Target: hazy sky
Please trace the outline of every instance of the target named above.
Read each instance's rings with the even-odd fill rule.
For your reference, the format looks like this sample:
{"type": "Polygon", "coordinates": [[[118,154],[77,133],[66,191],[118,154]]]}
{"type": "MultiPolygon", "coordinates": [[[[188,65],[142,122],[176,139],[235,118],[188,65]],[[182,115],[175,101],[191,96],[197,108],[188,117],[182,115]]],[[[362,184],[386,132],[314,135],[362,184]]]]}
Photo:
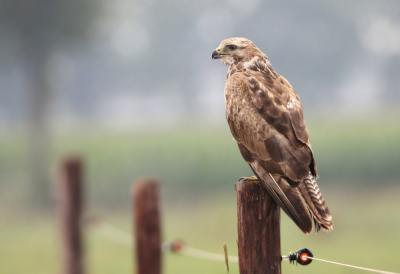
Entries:
{"type": "MultiPolygon", "coordinates": [[[[275,70],[289,80],[299,94],[304,106],[309,109],[337,108],[361,112],[389,105],[394,106],[400,102],[400,1],[367,1],[363,0],[341,1],[264,1],[258,0],[244,1],[234,0],[218,1],[138,1],[126,0],[104,1],[97,0],[100,8],[87,40],[56,39],[47,67],[50,82],[53,92],[50,118],[58,125],[91,121],[95,123],[125,127],[162,119],[177,120],[181,118],[205,116],[214,121],[224,121],[223,88],[227,69],[219,62],[211,59],[211,53],[224,38],[242,36],[251,39],[270,59],[275,70]]],[[[18,51],[21,33],[2,24],[0,32],[5,39],[0,42],[0,54],[8,59],[0,67],[0,125],[5,126],[23,121],[26,114],[24,110],[30,85],[29,78],[24,69],[25,63],[18,51]]]]}

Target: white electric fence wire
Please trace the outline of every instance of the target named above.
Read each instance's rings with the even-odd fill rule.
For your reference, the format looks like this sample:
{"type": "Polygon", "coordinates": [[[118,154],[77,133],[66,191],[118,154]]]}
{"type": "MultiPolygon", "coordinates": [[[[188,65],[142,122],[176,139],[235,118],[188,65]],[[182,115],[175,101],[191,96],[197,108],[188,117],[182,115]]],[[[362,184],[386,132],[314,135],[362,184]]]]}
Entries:
{"type": "MultiPolygon", "coordinates": [[[[108,223],[104,221],[100,221],[102,222],[96,226],[97,233],[100,233],[102,236],[119,243],[120,244],[132,248],[134,241],[132,235],[119,229],[108,223]]],[[[201,250],[186,245],[182,245],[182,247],[177,253],[198,258],[211,260],[218,261],[225,261],[224,254],[219,254],[201,250]]],[[[231,262],[238,262],[238,256],[228,256],[228,260],[231,262]]],[[[162,250],[165,252],[170,252],[165,246],[169,245],[169,243],[164,243],[162,250]]]]}
{"type": "MultiPolygon", "coordinates": [[[[128,247],[132,247],[133,243],[132,235],[123,231],[104,221],[101,221],[101,223],[98,227],[97,231],[101,233],[102,235],[119,243],[123,245],[128,247]]],[[[198,258],[211,260],[218,261],[225,261],[224,254],[219,254],[201,250],[185,245],[183,245],[181,249],[176,253],[198,258]]],[[[328,263],[348,267],[368,271],[377,273],[388,274],[400,274],[400,273],[391,272],[373,269],[345,264],[307,256],[303,255],[303,257],[314,260],[328,263]]],[[[228,256],[228,260],[231,262],[238,262],[238,256],[228,256]]],[[[283,256],[283,259],[288,259],[287,256],[283,256]]],[[[164,243],[163,246],[168,244],[169,243],[164,243]]],[[[168,250],[163,248],[163,252],[164,251],[168,250]]]]}
{"type": "Polygon", "coordinates": [[[303,255],[303,257],[305,257],[309,259],[315,260],[332,264],[344,266],[352,268],[360,269],[363,270],[377,273],[390,274],[400,274],[398,273],[385,271],[373,269],[363,267],[355,266],[347,264],[344,264],[336,262],[326,260],[313,257],[311,257],[303,255]]]}
{"type": "MultiPolygon", "coordinates": [[[[220,254],[208,252],[184,245],[182,249],[179,253],[194,257],[205,259],[217,261],[225,261],[224,256],[224,254],[220,254]]],[[[236,256],[228,256],[229,263],[230,262],[238,262],[238,257],[236,256]]]]}
{"type": "Polygon", "coordinates": [[[110,224],[106,222],[102,221],[100,225],[96,226],[97,227],[96,232],[102,234],[102,236],[110,239],[120,244],[131,248],[134,244],[132,235],[117,228],[110,224]]]}

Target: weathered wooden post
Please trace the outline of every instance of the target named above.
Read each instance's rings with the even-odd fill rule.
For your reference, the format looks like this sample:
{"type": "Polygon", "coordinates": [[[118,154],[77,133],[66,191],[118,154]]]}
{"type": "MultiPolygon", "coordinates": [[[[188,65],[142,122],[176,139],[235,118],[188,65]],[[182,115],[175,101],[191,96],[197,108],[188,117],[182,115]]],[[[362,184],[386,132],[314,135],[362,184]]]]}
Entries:
{"type": "Polygon", "coordinates": [[[157,180],[153,179],[143,179],[135,182],[133,189],[133,207],[136,232],[135,238],[136,248],[137,274],[161,274],[161,233],[160,224],[159,201],[159,184],[157,180]]]}
{"type": "Polygon", "coordinates": [[[280,209],[264,187],[258,182],[253,182],[249,181],[236,183],[238,218],[238,238],[239,260],[239,266],[240,274],[281,274],[281,269],[280,229],[280,209]]]}
{"type": "Polygon", "coordinates": [[[58,191],[58,206],[61,230],[62,246],[62,260],[63,267],[62,272],[65,274],[80,274],[84,273],[83,266],[83,248],[81,240],[81,223],[82,201],[82,165],[81,160],[77,157],[70,157],[64,159],[61,163],[60,169],[58,191]]]}

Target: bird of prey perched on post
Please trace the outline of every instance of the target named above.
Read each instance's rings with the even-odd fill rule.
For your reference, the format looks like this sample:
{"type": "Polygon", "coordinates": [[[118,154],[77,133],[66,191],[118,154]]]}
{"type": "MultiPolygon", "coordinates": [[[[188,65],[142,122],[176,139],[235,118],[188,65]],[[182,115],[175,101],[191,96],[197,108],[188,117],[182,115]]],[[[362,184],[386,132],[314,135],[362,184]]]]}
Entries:
{"type": "Polygon", "coordinates": [[[299,97],[286,79],[274,71],[267,56],[258,49],[252,41],[244,38],[232,38],[222,41],[218,48],[212,53],[212,59],[219,59],[229,67],[226,79],[225,94],[226,117],[233,136],[245,161],[249,164],[256,176],[245,180],[259,180],[266,188],[276,202],[305,234],[310,233],[314,224],[316,232],[322,229],[328,231],[332,230],[333,226],[332,218],[316,182],[317,170],[299,97]]]}

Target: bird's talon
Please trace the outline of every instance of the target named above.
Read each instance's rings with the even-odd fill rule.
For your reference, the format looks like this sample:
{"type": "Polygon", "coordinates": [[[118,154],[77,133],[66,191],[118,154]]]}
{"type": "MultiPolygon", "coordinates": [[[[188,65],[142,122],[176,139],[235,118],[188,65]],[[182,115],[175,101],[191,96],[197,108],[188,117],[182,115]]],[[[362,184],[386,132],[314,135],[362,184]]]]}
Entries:
{"type": "Polygon", "coordinates": [[[254,181],[259,181],[259,179],[255,176],[251,176],[253,177],[241,177],[239,178],[239,182],[243,182],[254,181]]]}

